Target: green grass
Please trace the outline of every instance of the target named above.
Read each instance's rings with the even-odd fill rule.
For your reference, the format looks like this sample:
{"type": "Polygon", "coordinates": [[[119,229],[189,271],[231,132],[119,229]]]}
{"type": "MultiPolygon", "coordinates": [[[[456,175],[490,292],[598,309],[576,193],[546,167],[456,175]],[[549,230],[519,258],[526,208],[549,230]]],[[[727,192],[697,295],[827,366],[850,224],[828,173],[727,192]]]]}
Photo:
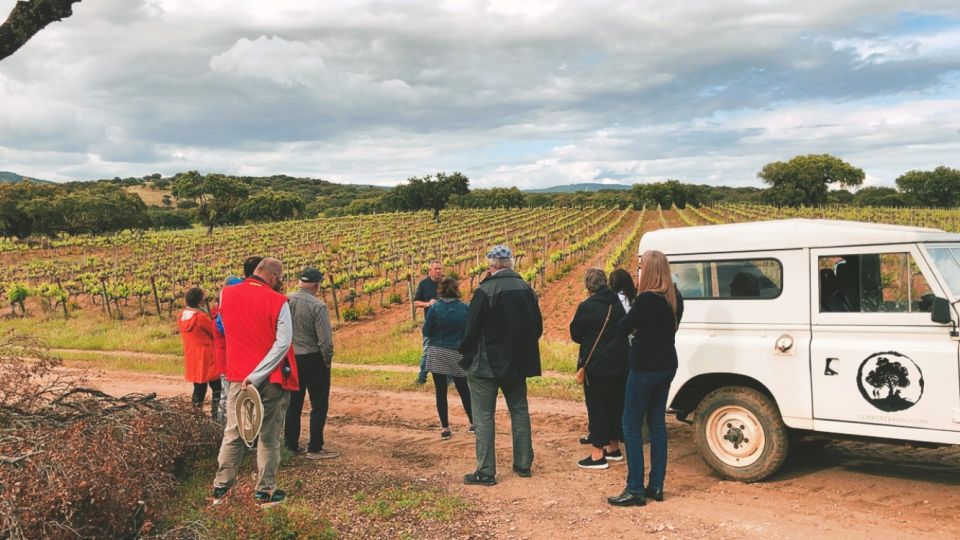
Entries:
{"type": "MultiPolygon", "coordinates": [[[[181,341],[173,322],[149,317],[134,321],[118,321],[94,313],[66,320],[52,316],[0,321],[0,331],[10,329],[40,338],[54,348],[80,350],[58,353],[64,360],[92,368],[173,375],[182,375],[183,367],[181,341]],[[146,356],[100,354],[96,351],[128,351],[154,355],[146,356]]],[[[392,391],[432,391],[432,387],[416,385],[411,372],[338,368],[337,364],[417,366],[421,355],[422,339],[418,328],[411,322],[405,322],[379,335],[356,334],[347,342],[337,341],[333,373],[337,384],[348,387],[392,391]]],[[[571,374],[575,371],[578,346],[574,343],[559,341],[540,341],[541,363],[544,371],[571,374]]],[[[582,400],[582,390],[570,377],[545,376],[528,380],[529,395],[562,399],[582,400]]]]}
{"type": "Polygon", "coordinates": [[[21,334],[39,338],[53,348],[114,351],[124,350],[140,352],[166,354],[182,354],[182,343],[175,322],[167,319],[160,320],[155,317],[143,317],[122,321],[112,320],[98,311],[87,311],[73,314],[69,320],[55,314],[37,315],[19,319],[0,319],[0,331],[11,330],[21,334]]]}
{"type": "Polygon", "coordinates": [[[576,371],[576,366],[579,347],[576,343],[561,341],[550,341],[540,340],[541,364],[543,370],[572,374],[576,371]]]}
{"type": "Polygon", "coordinates": [[[412,323],[408,322],[399,325],[381,334],[371,335],[359,335],[347,342],[337,341],[338,336],[334,335],[335,353],[334,361],[339,363],[370,365],[399,365],[418,366],[422,352],[422,336],[418,327],[414,327],[412,323]]]}
{"type": "MultiPolygon", "coordinates": [[[[432,384],[420,385],[415,384],[415,377],[413,372],[403,372],[342,368],[333,367],[332,378],[334,386],[365,389],[392,391],[405,391],[434,392],[432,384]]],[[[557,377],[547,376],[528,379],[528,394],[532,396],[571,400],[583,400],[583,389],[577,384],[572,377],[557,377]]]]}
{"type": "MultiPolygon", "coordinates": [[[[181,476],[177,494],[163,505],[157,525],[158,531],[164,532],[176,527],[185,527],[204,531],[218,538],[228,539],[263,538],[288,539],[305,538],[327,540],[339,537],[330,522],[305,499],[297,497],[291,497],[281,505],[267,509],[256,509],[252,501],[252,491],[235,488],[234,499],[242,496],[251,497],[251,500],[229,500],[222,506],[211,509],[208,502],[213,474],[217,469],[217,461],[213,455],[193,462],[181,476]]],[[[253,471],[253,453],[246,453],[238,479],[242,479],[253,471]]],[[[284,461],[290,460],[286,454],[284,461]]]]}
{"type": "Polygon", "coordinates": [[[246,452],[236,483],[222,504],[213,508],[208,501],[213,475],[217,468],[216,457],[209,456],[193,461],[180,476],[177,492],[160,505],[153,532],[172,537],[191,537],[199,532],[201,537],[232,539],[258,538],[273,539],[308,539],[331,540],[339,537],[338,529],[349,530],[360,537],[377,538],[397,538],[413,529],[411,538],[423,537],[424,532],[455,523],[476,510],[468,501],[437,486],[421,485],[409,477],[384,477],[371,469],[352,470],[342,474],[329,471],[286,454],[281,464],[281,488],[287,491],[288,497],[284,503],[269,509],[257,508],[253,501],[253,489],[250,476],[254,469],[254,453],[246,452]]]}
{"type": "Polygon", "coordinates": [[[122,371],[132,371],[165,375],[182,375],[184,371],[184,364],[182,358],[167,356],[136,357],[117,355],[108,355],[93,351],[64,351],[56,353],[63,360],[93,369],[117,370],[122,371]]]}
{"type": "Polygon", "coordinates": [[[384,519],[389,519],[400,513],[405,511],[414,513],[418,517],[444,522],[448,522],[457,517],[470,508],[467,502],[458,497],[408,484],[398,487],[385,489],[369,495],[362,491],[358,491],[354,496],[354,500],[360,504],[359,509],[361,513],[384,519]]]}
{"type": "Polygon", "coordinates": [[[349,368],[337,368],[335,361],[331,373],[333,386],[392,391],[415,391],[430,392],[434,391],[432,384],[424,385],[419,385],[415,383],[416,374],[412,372],[402,372],[373,370],[349,368]]]}

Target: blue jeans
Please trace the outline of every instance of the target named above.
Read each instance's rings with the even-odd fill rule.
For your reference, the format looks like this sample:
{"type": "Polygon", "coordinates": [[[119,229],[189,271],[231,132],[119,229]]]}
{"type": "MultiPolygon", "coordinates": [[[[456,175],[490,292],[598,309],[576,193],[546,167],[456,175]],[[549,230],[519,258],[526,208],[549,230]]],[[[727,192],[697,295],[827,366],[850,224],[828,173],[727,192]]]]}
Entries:
{"type": "Polygon", "coordinates": [[[642,428],[645,416],[649,427],[651,467],[647,487],[654,489],[663,489],[667,459],[667,437],[665,419],[668,391],[677,370],[642,372],[631,370],[627,380],[623,421],[623,429],[628,469],[626,489],[632,493],[639,494],[644,492],[644,461],[642,428]]]}
{"type": "Polygon", "coordinates": [[[428,345],[428,338],[423,336],[422,347],[422,353],[419,366],[418,382],[425,383],[427,378],[426,361],[426,349],[428,345]]]}

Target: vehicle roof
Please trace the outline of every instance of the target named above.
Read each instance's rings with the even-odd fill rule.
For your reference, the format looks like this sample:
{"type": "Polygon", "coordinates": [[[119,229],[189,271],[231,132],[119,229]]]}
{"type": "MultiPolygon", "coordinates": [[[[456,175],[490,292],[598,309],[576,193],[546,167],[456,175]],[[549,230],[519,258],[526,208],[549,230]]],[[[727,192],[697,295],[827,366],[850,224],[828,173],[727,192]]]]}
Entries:
{"type": "Polygon", "coordinates": [[[838,220],[796,218],[792,219],[703,226],[662,229],[646,233],[642,236],[639,248],[641,253],[649,249],[657,249],[667,254],[727,253],[732,252],[851,246],[924,242],[960,242],[960,234],[948,233],[938,229],[838,220]]]}

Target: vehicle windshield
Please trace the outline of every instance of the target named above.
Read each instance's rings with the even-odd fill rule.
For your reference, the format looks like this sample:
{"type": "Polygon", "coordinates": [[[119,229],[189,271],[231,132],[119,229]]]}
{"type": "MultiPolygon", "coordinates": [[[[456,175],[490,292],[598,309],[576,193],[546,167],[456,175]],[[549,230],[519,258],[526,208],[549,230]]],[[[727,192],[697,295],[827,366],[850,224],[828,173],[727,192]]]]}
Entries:
{"type": "Polygon", "coordinates": [[[945,246],[943,247],[929,247],[928,251],[935,265],[945,280],[948,288],[954,298],[960,297],[960,246],[945,246]]]}

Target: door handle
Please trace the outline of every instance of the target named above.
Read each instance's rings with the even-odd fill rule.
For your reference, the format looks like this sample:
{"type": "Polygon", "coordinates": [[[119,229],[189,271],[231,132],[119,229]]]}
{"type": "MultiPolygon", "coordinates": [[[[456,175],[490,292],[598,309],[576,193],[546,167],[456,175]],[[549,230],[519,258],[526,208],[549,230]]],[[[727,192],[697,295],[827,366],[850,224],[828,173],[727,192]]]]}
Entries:
{"type": "Polygon", "coordinates": [[[831,364],[840,360],[837,358],[826,358],[824,373],[825,376],[834,376],[838,375],[838,372],[832,368],[831,364]]]}

